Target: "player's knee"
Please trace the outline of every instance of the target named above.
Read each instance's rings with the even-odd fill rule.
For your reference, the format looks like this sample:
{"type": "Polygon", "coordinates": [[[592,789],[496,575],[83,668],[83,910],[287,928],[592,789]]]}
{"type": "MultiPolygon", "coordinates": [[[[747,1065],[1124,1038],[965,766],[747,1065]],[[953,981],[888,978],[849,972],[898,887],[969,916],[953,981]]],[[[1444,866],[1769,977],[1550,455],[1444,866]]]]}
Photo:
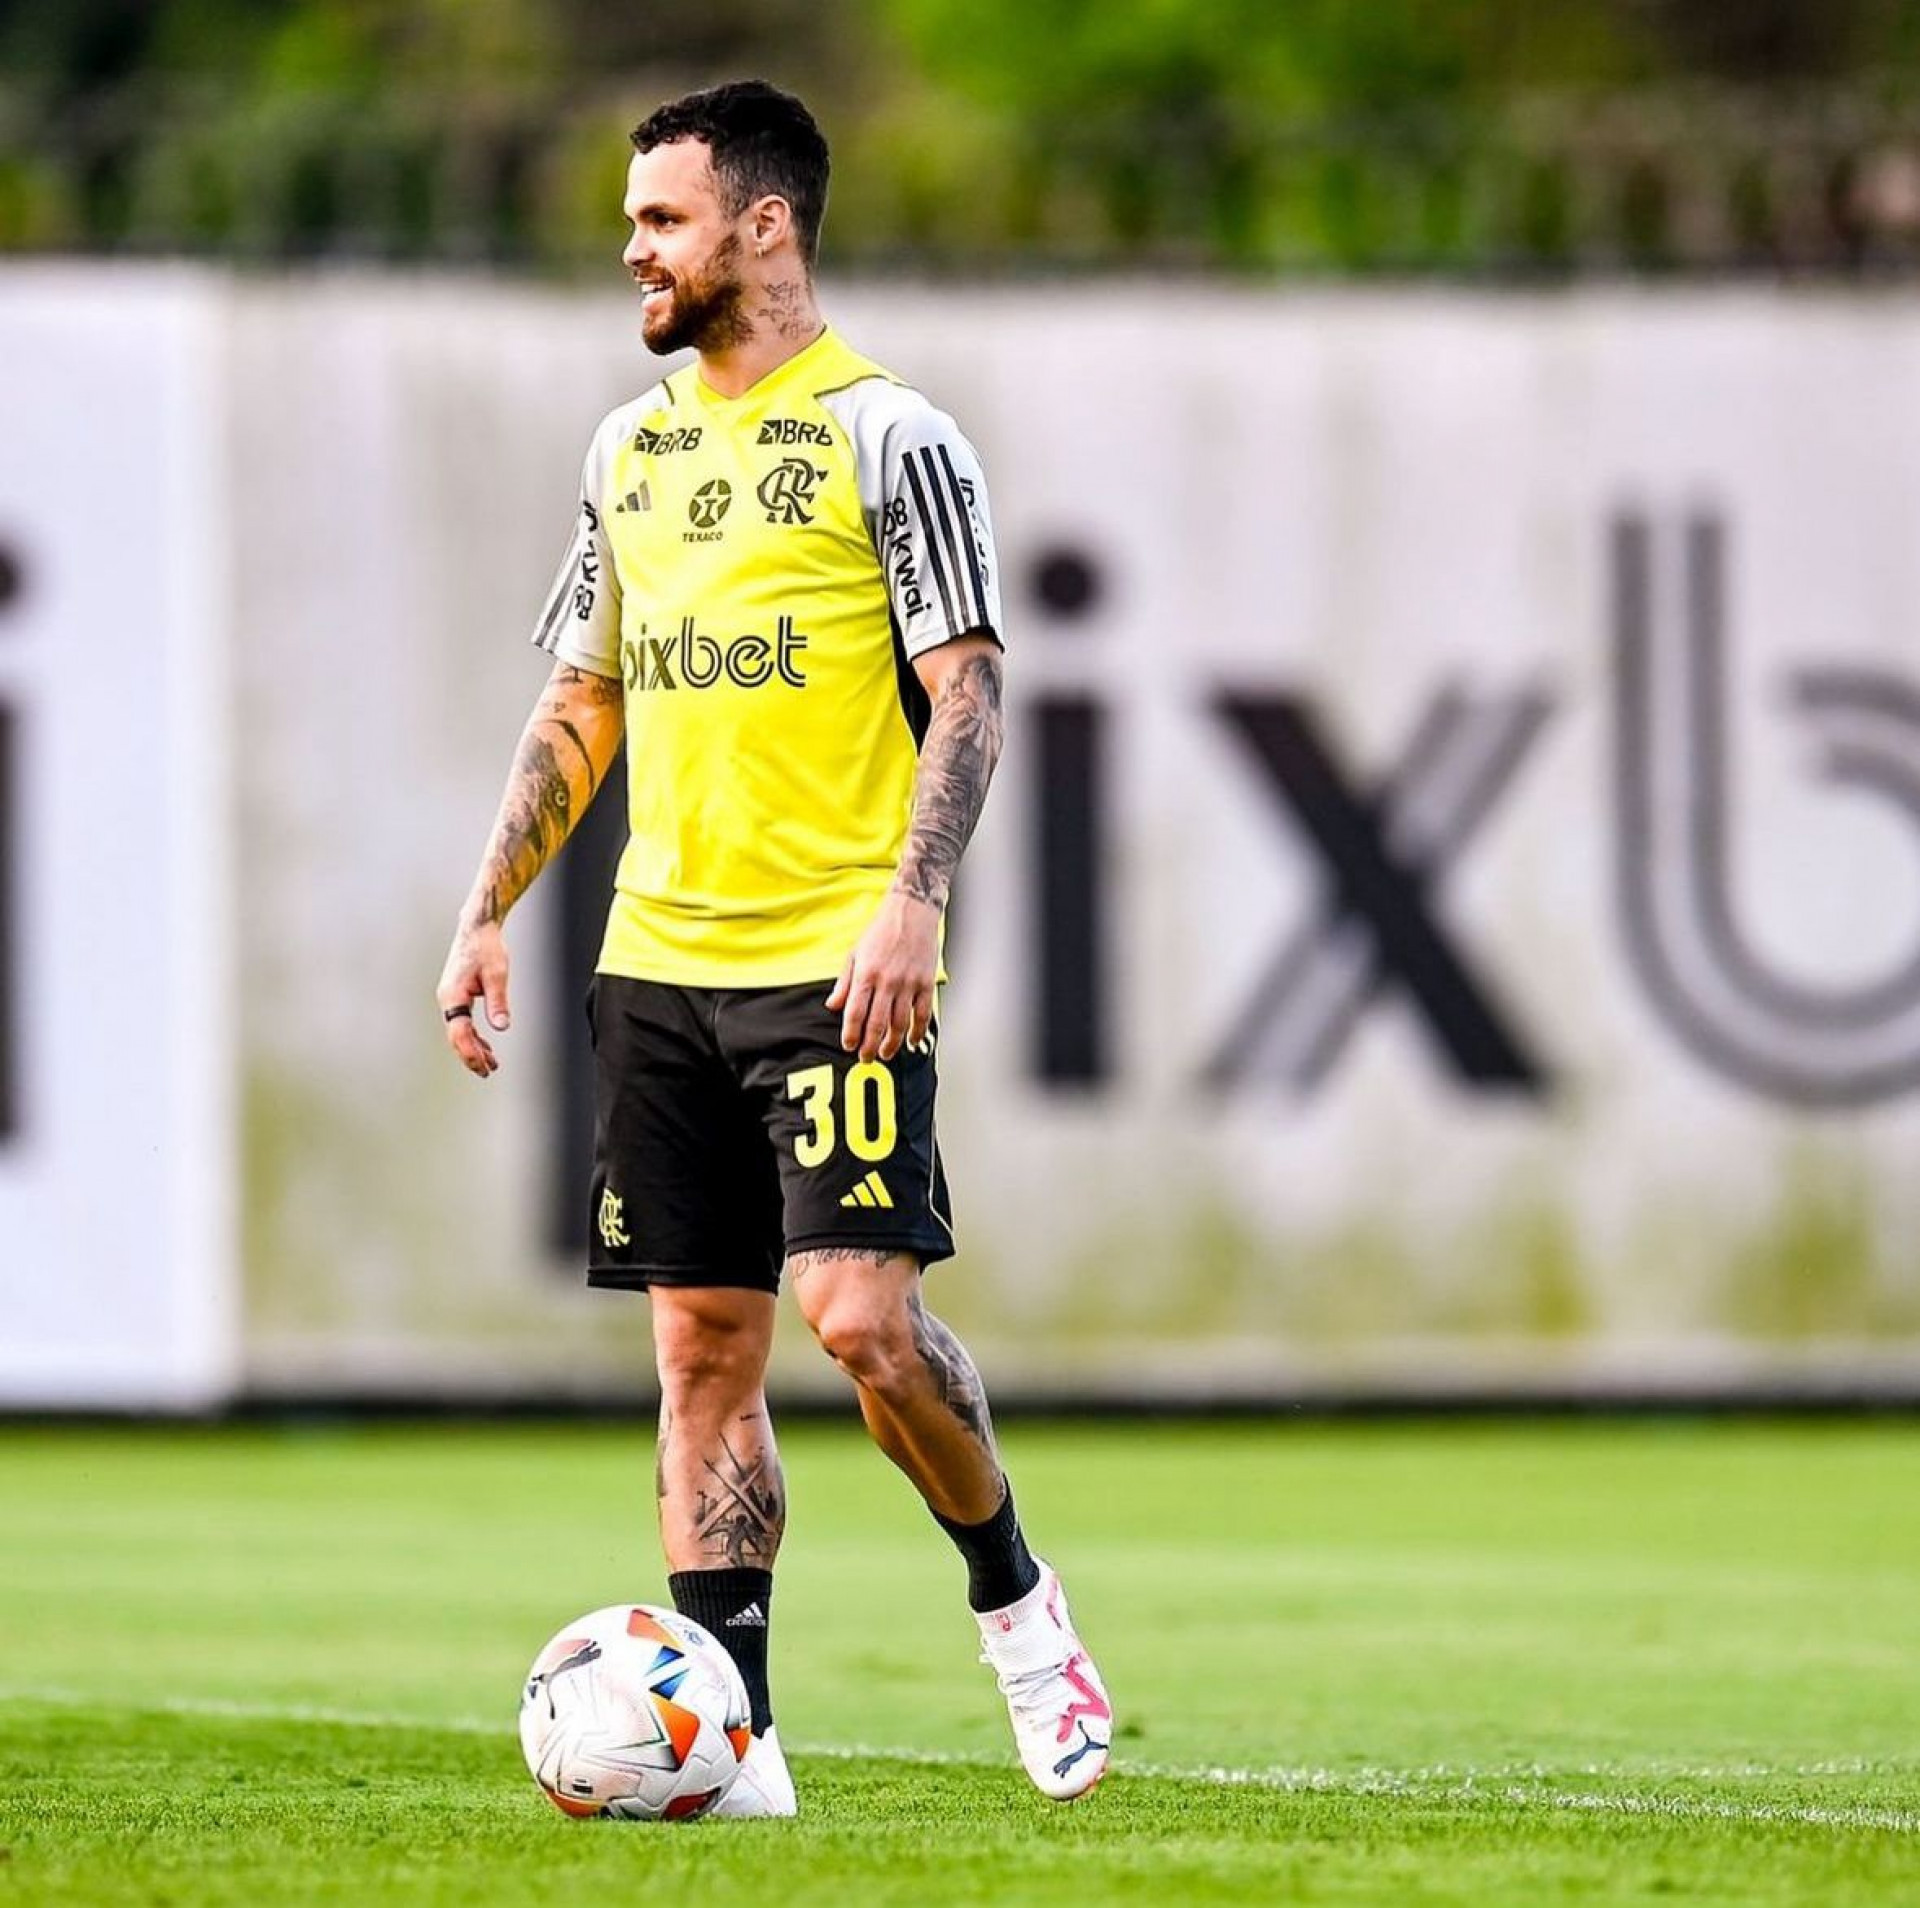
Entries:
{"type": "Polygon", "coordinates": [[[692,1400],[700,1396],[735,1395],[757,1386],[761,1377],[757,1363],[744,1357],[737,1345],[685,1335],[669,1346],[657,1348],[657,1367],[664,1399],[677,1415],[684,1415],[692,1400]]]}
{"type": "Polygon", "coordinates": [[[853,1290],[831,1298],[809,1313],[809,1322],[821,1346],[832,1360],[864,1387],[885,1396],[909,1380],[914,1349],[904,1309],[887,1303],[881,1293],[853,1290]]]}
{"type": "Polygon", "coordinates": [[[653,1322],[656,1364],[664,1395],[675,1409],[689,1395],[720,1390],[733,1391],[758,1384],[764,1372],[766,1349],[763,1334],[752,1325],[722,1310],[687,1304],[656,1305],[653,1322]]]}

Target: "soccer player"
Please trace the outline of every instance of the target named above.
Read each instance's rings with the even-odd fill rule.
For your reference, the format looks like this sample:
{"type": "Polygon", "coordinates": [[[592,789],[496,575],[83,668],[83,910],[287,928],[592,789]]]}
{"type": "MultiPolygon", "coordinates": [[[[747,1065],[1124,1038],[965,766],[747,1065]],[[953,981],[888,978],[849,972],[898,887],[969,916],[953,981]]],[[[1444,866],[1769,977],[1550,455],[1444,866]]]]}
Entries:
{"type": "Polygon", "coordinates": [[[606,417],[588,448],[574,536],[535,633],[557,661],[528,722],[437,992],[452,1050],[481,1079],[499,1063],[472,1010],[498,1030],[509,1020],[504,920],[600,789],[625,735],[630,828],[590,1002],[598,1085],[589,1282],[649,1294],[661,1394],[656,1490],[672,1600],[731,1646],[752,1698],[754,1739],[721,1814],[791,1815],[796,1797],[772,1719],[766,1647],[786,1499],[763,1386],[783,1265],[807,1324],[853,1384],[866,1426],[963,1555],[986,1662],[997,1671],[1023,1765],[1044,1794],[1070,1800],[1105,1773],[1113,1718],[1101,1681],[1073,1627],[1057,1573],[1030,1553],[997,1452],[982,1381],[965,1348],[923,1303],[922,1271],[954,1250],[934,1117],[942,913],[1001,748],[1003,629],[987,496],[977,455],[946,414],[843,342],[820,318],[812,277],[829,173],[827,144],[803,104],[761,82],[733,82],[661,106],[632,133],[623,261],[641,295],[641,335],[656,354],[692,347],[696,360],[606,417]]]}

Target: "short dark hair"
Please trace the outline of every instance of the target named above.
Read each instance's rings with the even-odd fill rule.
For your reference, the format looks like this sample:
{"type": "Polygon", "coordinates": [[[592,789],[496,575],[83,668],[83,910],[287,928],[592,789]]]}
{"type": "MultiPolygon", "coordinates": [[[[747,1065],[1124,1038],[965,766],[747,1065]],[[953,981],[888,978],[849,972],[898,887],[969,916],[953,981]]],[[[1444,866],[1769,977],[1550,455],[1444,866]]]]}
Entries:
{"type": "Polygon", "coordinates": [[[776,194],[791,206],[802,255],[810,268],[816,258],[827,193],[830,163],[827,141],[802,101],[762,80],[742,80],[695,92],[657,107],[630,135],[636,151],[645,154],[658,146],[692,139],[707,144],[723,207],[734,217],[761,195],[776,194]]]}

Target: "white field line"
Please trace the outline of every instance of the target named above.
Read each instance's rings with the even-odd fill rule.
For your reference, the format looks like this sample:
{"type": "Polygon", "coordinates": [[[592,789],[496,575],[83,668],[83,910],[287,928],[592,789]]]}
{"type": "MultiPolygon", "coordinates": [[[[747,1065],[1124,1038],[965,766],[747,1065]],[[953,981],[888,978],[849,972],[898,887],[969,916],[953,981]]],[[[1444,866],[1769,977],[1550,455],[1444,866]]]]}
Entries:
{"type": "MultiPolygon", "coordinates": [[[[1558,1786],[1579,1777],[1647,1783],[1662,1780],[1696,1782],[1820,1778],[1895,1772],[1884,1763],[1848,1758],[1792,1765],[1758,1763],[1617,1765],[1590,1763],[1563,1770],[1531,1763],[1483,1767],[1442,1763],[1409,1768],[1236,1767],[1121,1761],[1116,1775],[1291,1794],[1500,1801],[1526,1807],[1692,1820],[1716,1820],[1920,1833],[1920,1812],[1866,1806],[1808,1807],[1641,1793],[1587,1793],[1558,1786]]],[[[136,1700],[123,1705],[137,1713],[512,1738],[512,1716],[433,1718],[297,1704],[250,1703],[219,1699],[166,1698],[136,1700]]],[[[1010,1768],[1013,1758],[977,1752],[949,1752],[891,1745],[789,1743],[794,1756],[847,1761],[887,1761],[925,1767],[1010,1768]]],[[[0,1685],[0,1705],[96,1706],[114,1699],[67,1689],[0,1685]]]]}

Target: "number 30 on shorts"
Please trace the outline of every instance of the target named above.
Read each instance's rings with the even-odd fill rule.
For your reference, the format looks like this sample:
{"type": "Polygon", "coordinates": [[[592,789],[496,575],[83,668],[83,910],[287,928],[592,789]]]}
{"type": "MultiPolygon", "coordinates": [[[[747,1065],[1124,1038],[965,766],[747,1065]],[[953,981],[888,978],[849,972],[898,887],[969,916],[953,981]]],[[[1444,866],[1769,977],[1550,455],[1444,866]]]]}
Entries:
{"type": "Polygon", "coordinates": [[[895,1082],[890,1070],[876,1062],[860,1062],[847,1069],[842,1079],[840,1118],[835,1109],[837,1070],[830,1062],[792,1072],[786,1080],[787,1098],[800,1100],[808,1127],[795,1141],[795,1158],[800,1167],[812,1169],[825,1163],[834,1153],[839,1132],[844,1129],[847,1149],[856,1159],[871,1163],[887,1158],[893,1152],[897,1137],[895,1082]]]}

